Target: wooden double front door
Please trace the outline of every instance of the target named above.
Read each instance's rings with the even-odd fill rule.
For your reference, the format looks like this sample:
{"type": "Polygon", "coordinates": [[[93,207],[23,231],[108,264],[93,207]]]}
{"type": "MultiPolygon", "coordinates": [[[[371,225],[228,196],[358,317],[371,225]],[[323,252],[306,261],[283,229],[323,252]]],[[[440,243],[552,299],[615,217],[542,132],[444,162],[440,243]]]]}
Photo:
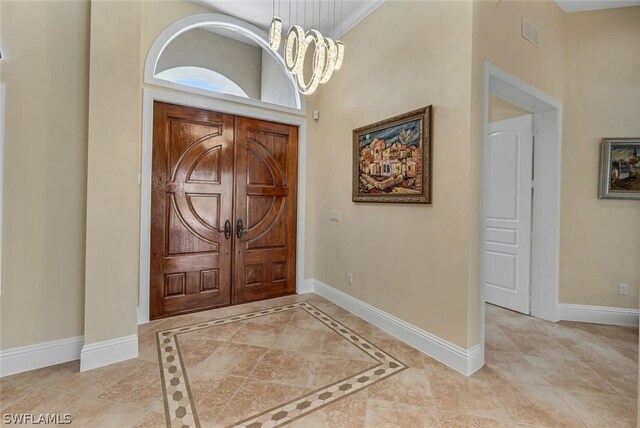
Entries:
{"type": "Polygon", "coordinates": [[[151,244],[151,297],[150,318],[154,319],[227,305],[270,298],[295,293],[297,145],[297,127],[156,102],[154,106],[151,244]]]}

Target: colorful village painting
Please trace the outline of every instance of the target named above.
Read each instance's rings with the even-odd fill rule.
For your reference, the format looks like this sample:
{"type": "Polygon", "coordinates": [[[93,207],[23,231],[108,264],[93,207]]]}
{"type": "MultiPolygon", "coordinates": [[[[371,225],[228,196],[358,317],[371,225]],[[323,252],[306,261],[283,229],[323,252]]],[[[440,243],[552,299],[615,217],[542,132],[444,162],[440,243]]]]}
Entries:
{"type": "Polygon", "coordinates": [[[604,138],[602,142],[602,147],[600,177],[600,188],[599,197],[604,199],[608,198],[617,199],[640,199],[640,138],[604,138]]]}
{"type": "Polygon", "coordinates": [[[611,147],[611,162],[610,185],[610,189],[614,191],[623,191],[640,192],[640,143],[634,146],[630,145],[620,145],[611,147]]]}
{"type": "Polygon", "coordinates": [[[428,193],[425,188],[429,183],[424,180],[425,168],[424,162],[428,154],[425,150],[425,118],[426,114],[416,114],[412,117],[400,120],[393,118],[383,122],[393,122],[386,125],[375,124],[354,131],[354,201],[375,202],[417,202],[428,203],[428,193]]]}

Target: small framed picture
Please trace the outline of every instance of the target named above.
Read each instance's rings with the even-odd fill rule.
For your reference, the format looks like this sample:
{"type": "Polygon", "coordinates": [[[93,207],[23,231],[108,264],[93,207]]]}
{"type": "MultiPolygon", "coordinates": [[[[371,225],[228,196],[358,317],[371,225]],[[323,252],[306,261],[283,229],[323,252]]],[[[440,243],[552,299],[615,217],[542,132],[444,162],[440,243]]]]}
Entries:
{"type": "Polygon", "coordinates": [[[599,198],[604,199],[640,199],[640,138],[604,138],[602,142],[601,163],[600,175],[599,198]]]}
{"type": "Polygon", "coordinates": [[[431,204],[431,105],[423,108],[353,130],[353,173],[352,198],[354,202],[410,203],[431,204]]]}

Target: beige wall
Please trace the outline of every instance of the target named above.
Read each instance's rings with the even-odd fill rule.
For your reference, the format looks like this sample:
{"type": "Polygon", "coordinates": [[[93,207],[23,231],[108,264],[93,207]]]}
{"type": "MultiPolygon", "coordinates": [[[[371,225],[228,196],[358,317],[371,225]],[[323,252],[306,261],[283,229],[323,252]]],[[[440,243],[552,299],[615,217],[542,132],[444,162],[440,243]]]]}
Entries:
{"type": "Polygon", "coordinates": [[[5,145],[3,270],[1,306],[1,349],[83,335],[84,283],[84,241],[86,178],[89,13],[89,2],[35,2],[1,1],[1,36],[3,52],[1,80],[7,84],[5,145]]]}
{"type": "Polygon", "coordinates": [[[560,302],[579,304],[637,308],[640,258],[640,201],[604,200],[597,199],[600,158],[600,142],[603,137],[640,137],[640,7],[633,7],[567,15],[565,74],[562,195],[560,302]],[[630,293],[624,297],[618,294],[618,283],[628,283],[630,293]]]}
{"type": "Polygon", "coordinates": [[[136,323],[139,220],[139,194],[137,184],[138,177],[141,115],[140,72],[140,31],[142,7],[141,2],[111,2],[93,1],[91,11],[91,37],[88,174],[85,322],[85,344],[129,335],[137,332],[136,323]]]}
{"type": "Polygon", "coordinates": [[[467,347],[467,303],[468,187],[471,57],[471,31],[472,5],[468,2],[390,2],[385,3],[343,38],[347,51],[344,65],[318,93],[315,103],[320,112],[320,121],[310,123],[309,162],[309,196],[314,214],[307,227],[315,235],[307,237],[309,251],[315,249],[313,273],[315,278],[402,319],[463,347],[467,347]],[[351,202],[352,156],[352,129],[418,108],[433,104],[433,205],[358,204],[351,202]],[[342,222],[328,222],[329,210],[342,211],[342,222]],[[354,273],[354,285],[348,286],[345,280],[348,272],[354,273]]]}

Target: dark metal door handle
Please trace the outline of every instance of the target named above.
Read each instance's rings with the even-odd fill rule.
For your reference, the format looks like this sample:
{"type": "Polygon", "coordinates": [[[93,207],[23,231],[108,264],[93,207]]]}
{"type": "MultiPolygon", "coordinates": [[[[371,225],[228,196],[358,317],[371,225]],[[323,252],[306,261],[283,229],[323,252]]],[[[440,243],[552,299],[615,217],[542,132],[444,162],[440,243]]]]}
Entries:
{"type": "Polygon", "coordinates": [[[231,235],[231,224],[230,220],[227,219],[224,226],[224,235],[227,240],[230,239],[231,235]]]}
{"type": "Polygon", "coordinates": [[[239,219],[237,220],[236,229],[236,234],[239,240],[242,236],[244,231],[243,228],[243,223],[241,219],[239,219]]]}

